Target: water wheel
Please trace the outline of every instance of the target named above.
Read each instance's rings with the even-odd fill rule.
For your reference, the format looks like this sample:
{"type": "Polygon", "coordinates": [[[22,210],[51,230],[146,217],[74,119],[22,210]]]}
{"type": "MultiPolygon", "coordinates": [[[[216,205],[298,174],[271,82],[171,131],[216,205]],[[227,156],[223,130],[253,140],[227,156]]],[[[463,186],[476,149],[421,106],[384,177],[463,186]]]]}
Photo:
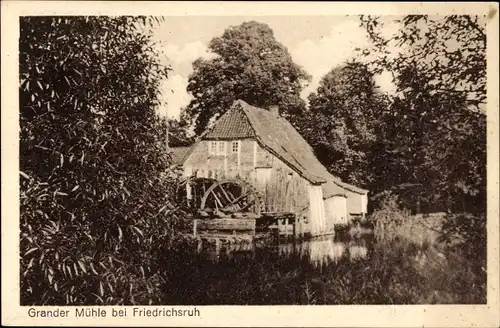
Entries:
{"type": "Polygon", "coordinates": [[[200,210],[208,212],[219,211],[224,213],[247,212],[252,212],[256,214],[260,214],[261,206],[261,200],[257,192],[253,186],[241,180],[224,180],[213,183],[206,191],[201,200],[200,210]]]}
{"type": "Polygon", "coordinates": [[[189,177],[182,180],[177,184],[176,191],[176,200],[178,204],[189,209],[196,209],[196,210],[200,208],[202,199],[207,190],[217,181],[214,179],[199,177],[189,177]]]}

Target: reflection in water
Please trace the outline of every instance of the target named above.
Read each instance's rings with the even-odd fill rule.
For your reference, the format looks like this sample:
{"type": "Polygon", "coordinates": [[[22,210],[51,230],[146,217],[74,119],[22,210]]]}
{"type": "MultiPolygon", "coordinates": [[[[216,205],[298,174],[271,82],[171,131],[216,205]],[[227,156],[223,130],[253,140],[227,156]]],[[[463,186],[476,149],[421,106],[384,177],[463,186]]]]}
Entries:
{"type": "Polygon", "coordinates": [[[366,246],[353,245],[349,247],[349,252],[350,258],[351,260],[358,259],[363,259],[367,257],[368,250],[366,246]]]}
{"type": "Polygon", "coordinates": [[[347,257],[351,260],[363,259],[367,257],[368,251],[365,241],[361,239],[353,241],[343,242],[336,241],[332,238],[316,238],[296,244],[290,243],[279,245],[279,254],[283,256],[288,256],[292,255],[295,249],[296,254],[308,258],[314,264],[320,266],[336,262],[343,257],[347,257]]]}
{"type": "MultiPolygon", "coordinates": [[[[346,258],[352,261],[365,259],[369,254],[367,245],[369,243],[364,239],[353,239],[345,241],[336,240],[332,237],[318,237],[310,240],[294,243],[295,242],[280,243],[277,245],[257,246],[260,251],[275,253],[276,252],[281,256],[297,256],[308,259],[314,266],[323,266],[331,263],[335,263],[341,259],[346,258]]],[[[210,245],[204,249],[208,256],[217,262],[221,256],[234,258],[247,257],[253,257],[256,246],[252,242],[244,242],[235,244],[227,243],[221,243],[217,245],[210,245]]]]}

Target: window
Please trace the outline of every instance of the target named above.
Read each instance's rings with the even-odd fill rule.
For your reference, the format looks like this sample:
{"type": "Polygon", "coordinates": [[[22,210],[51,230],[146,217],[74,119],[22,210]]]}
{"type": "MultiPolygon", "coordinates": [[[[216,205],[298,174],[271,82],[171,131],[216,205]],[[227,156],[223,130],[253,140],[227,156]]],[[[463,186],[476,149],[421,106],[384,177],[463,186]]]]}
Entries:
{"type": "Polygon", "coordinates": [[[215,155],[217,152],[217,143],[216,141],[212,141],[211,143],[210,141],[209,150],[209,154],[211,154],[215,155]]]}
{"type": "Polygon", "coordinates": [[[218,144],[218,149],[217,154],[220,155],[225,155],[225,142],[223,141],[219,141],[218,144]]]}
{"type": "Polygon", "coordinates": [[[209,145],[209,154],[212,155],[222,155],[222,156],[226,155],[226,142],[224,141],[211,141],[209,145]]]}
{"type": "Polygon", "coordinates": [[[237,153],[239,148],[239,141],[232,141],[231,148],[233,153],[237,153]]]}

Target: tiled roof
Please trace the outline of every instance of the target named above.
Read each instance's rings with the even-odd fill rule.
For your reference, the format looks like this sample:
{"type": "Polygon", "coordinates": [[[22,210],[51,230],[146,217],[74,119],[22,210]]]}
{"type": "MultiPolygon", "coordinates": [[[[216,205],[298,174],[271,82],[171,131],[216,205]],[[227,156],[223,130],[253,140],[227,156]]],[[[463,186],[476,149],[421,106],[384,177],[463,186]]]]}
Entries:
{"type": "Polygon", "coordinates": [[[255,137],[254,129],[251,126],[248,119],[242,111],[233,109],[231,109],[220,117],[217,122],[210,131],[203,135],[203,139],[241,139],[246,138],[255,137]]]}
{"type": "Polygon", "coordinates": [[[314,184],[322,184],[324,199],[337,195],[345,195],[345,189],[362,194],[368,191],[343,182],[340,178],[331,174],[319,161],[308,143],[287,120],[268,110],[252,106],[242,100],[237,100],[229,110],[218,119],[212,127],[201,135],[199,139],[226,139],[256,137],[260,145],[279,158],[307,180],[314,184]]]}

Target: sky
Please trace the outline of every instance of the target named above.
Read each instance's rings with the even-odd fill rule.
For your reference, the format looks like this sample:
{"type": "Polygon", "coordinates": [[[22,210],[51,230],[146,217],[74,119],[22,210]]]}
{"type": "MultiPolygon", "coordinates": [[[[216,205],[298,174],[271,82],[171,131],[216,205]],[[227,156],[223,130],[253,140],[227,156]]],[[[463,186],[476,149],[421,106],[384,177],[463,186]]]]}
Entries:
{"type": "MultiPolygon", "coordinates": [[[[191,97],[186,90],[189,75],[192,71],[192,62],[198,58],[211,58],[215,56],[206,48],[212,38],[222,35],[223,31],[230,26],[238,25],[246,21],[254,20],[268,25],[273,29],[275,38],[287,48],[295,63],[301,66],[312,76],[312,81],[300,95],[306,100],[307,96],[316,89],[321,78],[333,68],[352,58],[355,54],[355,48],[364,48],[370,46],[370,42],[366,33],[359,25],[359,19],[354,16],[225,16],[218,17],[211,16],[179,16],[165,18],[165,22],[155,28],[153,36],[164,54],[166,63],[170,65],[172,69],[168,78],[162,85],[163,100],[168,104],[159,109],[160,115],[178,119],[181,109],[189,103],[191,97]]],[[[391,76],[388,72],[376,77],[375,81],[382,90],[390,92],[394,89],[391,76]]],[[[390,36],[398,27],[396,23],[392,23],[385,26],[383,33],[390,36]]]]}

